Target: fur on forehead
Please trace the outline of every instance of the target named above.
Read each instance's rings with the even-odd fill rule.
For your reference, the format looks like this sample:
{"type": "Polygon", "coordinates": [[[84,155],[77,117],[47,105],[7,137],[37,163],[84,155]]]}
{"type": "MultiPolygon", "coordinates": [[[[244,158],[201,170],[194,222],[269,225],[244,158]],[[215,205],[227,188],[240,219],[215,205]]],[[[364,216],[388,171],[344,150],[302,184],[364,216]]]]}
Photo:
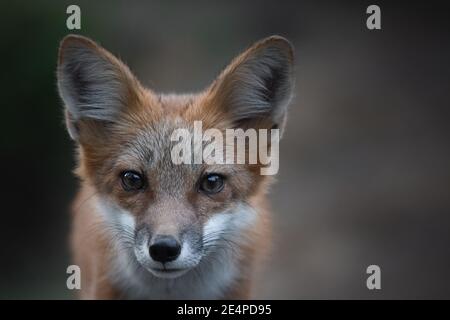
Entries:
{"type": "Polygon", "coordinates": [[[202,121],[203,129],[216,128],[220,130],[239,127],[268,128],[282,128],[285,120],[287,105],[290,99],[293,82],[292,75],[293,51],[288,41],[280,37],[270,37],[258,42],[236,57],[223,71],[210,87],[198,94],[169,95],[159,95],[141,85],[125,64],[91,40],[80,36],[68,36],[63,41],[60,48],[60,56],[58,68],[58,84],[61,96],[66,106],[66,121],[70,135],[78,142],[80,153],[80,168],[77,173],[85,177],[108,172],[99,172],[99,168],[111,168],[119,158],[129,152],[142,164],[158,157],[168,163],[170,154],[168,149],[171,133],[173,129],[191,126],[197,120],[202,121]]]}

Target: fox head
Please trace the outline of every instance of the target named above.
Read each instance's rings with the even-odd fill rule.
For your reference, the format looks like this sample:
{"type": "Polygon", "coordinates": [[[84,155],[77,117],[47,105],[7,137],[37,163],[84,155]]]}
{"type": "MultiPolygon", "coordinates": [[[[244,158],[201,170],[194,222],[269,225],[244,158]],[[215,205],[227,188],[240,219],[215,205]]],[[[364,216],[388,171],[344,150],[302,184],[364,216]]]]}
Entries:
{"type": "Polygon", "coordinates": [[[160,94],[142,86],[126,65],[93,41],[82,36],[68,35],[60,45],[57,73],[59,92],[65,106],[65,118],[68,132],[78,147],[78,177],[94,191],[99,211],[115,236],[110,240],[130,251],[130,256],[153,275],[162,278],[176,278],[223,251],[233,251],[233,246],[246,238],[258,217],[254,204],[255,197],[264,193],[270,178],[260,175],[261,164],[175,164],[171,159],[171,151],[174,145],[170,135],[178,128],[193,130],[194,121],[201,121],[204,129],[213,128],[223,131],[229,128],[283,129],[293,86],[293,48],[283,37],[273,36],[256,43],[233,60],[205,90],[197,94],[175,95],[160,94]]]}

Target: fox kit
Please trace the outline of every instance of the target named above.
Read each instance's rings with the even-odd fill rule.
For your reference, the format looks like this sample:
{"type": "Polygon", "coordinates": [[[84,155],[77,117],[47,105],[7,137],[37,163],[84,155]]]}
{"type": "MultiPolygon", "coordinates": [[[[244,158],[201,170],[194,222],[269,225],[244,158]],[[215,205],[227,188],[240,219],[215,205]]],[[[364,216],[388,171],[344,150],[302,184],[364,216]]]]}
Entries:
{"type": "Polygon", "coordinates": [[[293,48],[287,40],[278,36],[272,36],[256,43],[234,59],[204,91],[194,94],[160,94],[142,86],[126,65],[90,39],[70,34],[60,44],[57,73],[59,93],[64,103],[66,126],[77,147],[77,174],[82,184],[74,203],[71,242],[74,263],[81,268],[81,299],[243,299],[251,297],[252,281],[270,243],[270,223],[266,193],[273,177],[260,174],[261,160],[253,164],[221,164],[213,163],[175,164],[170,156],[174,144],[170,137],[177,128],[192,130],[194,121],[201,121],[204,129],[214,128],[224,132],[229,128],[283,130],[293,85],[293,48]]]}

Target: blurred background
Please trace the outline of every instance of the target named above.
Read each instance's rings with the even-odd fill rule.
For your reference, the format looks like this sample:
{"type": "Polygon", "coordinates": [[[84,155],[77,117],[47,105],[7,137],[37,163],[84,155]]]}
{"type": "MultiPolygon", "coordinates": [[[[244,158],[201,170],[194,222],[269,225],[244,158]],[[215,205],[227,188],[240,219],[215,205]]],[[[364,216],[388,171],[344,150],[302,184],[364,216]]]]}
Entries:
{"type": "Polygon", "coordinates": [[[274,211],[275,247],[256,291],[256,298],[292,299],[315,298],[450,298],[450,168],[449,127],[450,53],[448,11],[441,3],[401,1],[387,3],[380,1],[294,1],[290,2],[184,1],[41,1],[5,1],[0,3],[0,82],[1,100],[0,132],[1,202],[0,237],[0,299],[54,299],[73,298],[73,293],[66,289],[66,268],[70,263],[67,241],[70,222],[68,208],[78,185],[72,173],[74,166],[74,149],[63,124],[61,104],[57,95],[55,73],[58,43],[68,33],[66,7],[71,4],[80,5],[82,29],[76,32],[91,37],[125,61],[145,85],[162,92],[187,92],[200,90],[209,84],[230,59],[253,42],[268,35],[279,34],[289,38],[296,46],[297,72],[296,94],[281,149],[280,174],[271,194],[274,211]],[[376,3],[381,7],[382,30],[372,32],[366,28],[366,6],[376,3]],[[366,267],[372,264],[381,266],[381,290],[366,289],[366,267]]]}

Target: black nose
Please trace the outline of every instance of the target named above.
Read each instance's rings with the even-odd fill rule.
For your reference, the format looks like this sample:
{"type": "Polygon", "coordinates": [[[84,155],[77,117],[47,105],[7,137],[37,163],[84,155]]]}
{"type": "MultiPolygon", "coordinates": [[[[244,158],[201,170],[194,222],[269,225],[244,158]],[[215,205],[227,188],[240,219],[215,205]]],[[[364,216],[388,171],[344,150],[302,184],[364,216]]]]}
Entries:
{"type": "Polygon", "coordinates": [[[175,260],[179,256],[181,249],[179,242],[172,236],[166,235],[158,235],[154,240],[149,249],[150,255],[154,260],[163,263],[175,260]]]}

